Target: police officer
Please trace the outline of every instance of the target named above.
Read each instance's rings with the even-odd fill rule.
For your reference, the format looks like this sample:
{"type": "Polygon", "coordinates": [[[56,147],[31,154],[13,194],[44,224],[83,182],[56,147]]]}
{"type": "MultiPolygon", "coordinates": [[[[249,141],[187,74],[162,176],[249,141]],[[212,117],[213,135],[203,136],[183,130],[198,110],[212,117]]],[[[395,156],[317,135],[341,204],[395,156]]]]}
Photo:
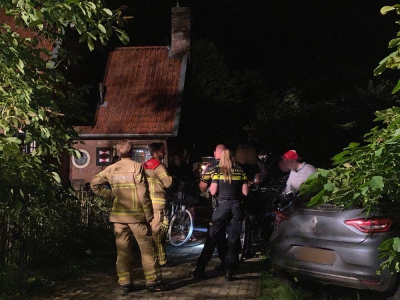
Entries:
{"type": "Polygon", "coordinates": [[[218,165],[216,165],[211,173],[211,179],[210,192],[216,199],[216,203],[211,220],[207,239],[202,252],[198,260],[196,269],[192,272],[193,278],[204,279],[205,267],[211,258],[216,245],[218,241],[225,238],[226,232],[226,225],[228,222],[228,236],[226,254],[223,261],[223,265],[225,269],[225,279],[231,282],[233,271],[238,267],[239,255],[239,240],[241,232],[243,217],[243,211],[240,198],[242,194],[247,195],[248,191],[247,176],[239,166],[234,161],[233,152],[228,149],[224,149],[221,153],[221,158],[218,165]]]}
{"type": "Polygon", "coordinates": [[[167,264],[167,258],[164,243],[165,245],[166,235],[168,228],[168,219],[165,214],[166,204],[166,189],[170,187],[172,183],[172,177],[168,172],[166,166],[161,161],[165,156],[165,148],[163,144],[155,142],[149,145],[149,151],[152,156],[150,160],[146,161],[143,165],[149,185],[150,197],[152,202],[154,214],[154,218],[151,223],[153,239],[155,243],[160,266],[162,267],[167,264]]]}
{"type": "Polygon", "coordinates": [[[149,195],[148,185],[144,173],[142,165],[136,162],[131,159],[132,144],[129,140],[117,143],[116,148],[120,155],[121,160],[109,166],[101,172],[94,176],[91,182],[91,187],[94,193],[99,196],[105,198],[115,197],[109,221],[114,223],[114,234],[116,239],[117,255],[117,260],[116,265],[119,284],[123,287],[123,292],[131,292],[134,290],[133,283],[133,267],[132,234],[138,242],[140,250],[142,263],[145,279],[146,287],[149,292],[163,291],[168,289],[168,285],[163,284],[161,272],[151,232],[150,223],[153,219],[153,210],[151,201],[149,195]],[[104,184],[108,182],[111,186],[111,189],[104,188],[104,184]]]}

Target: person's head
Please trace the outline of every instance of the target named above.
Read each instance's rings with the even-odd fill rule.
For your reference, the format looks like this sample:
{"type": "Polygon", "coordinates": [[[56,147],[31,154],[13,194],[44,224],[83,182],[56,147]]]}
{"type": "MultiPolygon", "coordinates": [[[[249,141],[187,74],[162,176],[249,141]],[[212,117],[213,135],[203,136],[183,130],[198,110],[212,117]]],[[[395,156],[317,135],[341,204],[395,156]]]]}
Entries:
{"type": "Polygon", "coordinates": [[[131,152],[133,147],[132,142],[128,140],[124,140],[117,143],[116,148],[119,153],[121,158],[124,158],[131,157],[131,152]]]}
{"type": "Polygon", "coordinates": [[[284,164],[288,169],[293,170],[297,170],[299,166],[300,164],[301,166],[301,159],[298,154],[296,150],[290,150],[286,152],[285,153],[282,157],[284,164]]]}
{"type": "Polygon", "coordinates": [[[147,147],[149,147],[149,151],[152,157],[158,160],[160,160],[164,159],[166,153],[165,148],[163,143],[154,142],[156,143],[152,143],[147,147]]]}
{"type": "Polygon", "coordinates": [[[181,156],[177,153],[176,152],[173,156],[173,161],[172,161],[174,165],[178,167],[182,164],[182,160],[181,156]]]}
{"type": "Polygon", "coordinates": [[[221,155],[223,151],[224,150],[226,149],[225,145],[221,144],[218,144],[216,147],[215,152],[214,150],[214,155],[215,159],[220,159],[221,157],[221,155]]]}
{"type": "Polygon", "coordinates": [[[258,159],[258,155],[255,147],[251,146],[250,145],[247,149],[247,153],[246,160],[248,164],[252,165],[256,164],[258,159]]]}
{"type": "Polygon", "coordinates": [[[243,145],[239,145],[236,149],[235,157],[235,161],[238,163],[243,165],[247,163],[247,154],[246,147],[243,145]]]}

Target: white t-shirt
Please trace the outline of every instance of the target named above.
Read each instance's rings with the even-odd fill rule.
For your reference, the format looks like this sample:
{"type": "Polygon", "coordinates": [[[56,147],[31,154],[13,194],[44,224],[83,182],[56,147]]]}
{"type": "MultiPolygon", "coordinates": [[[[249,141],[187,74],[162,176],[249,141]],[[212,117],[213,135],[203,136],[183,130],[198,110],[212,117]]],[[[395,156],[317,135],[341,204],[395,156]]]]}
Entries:
{"type": "Polygon", "coordinates": [[[299,189],[301,184],[305,181],[306,181],[309,176],[316,171],[315,167],[311,165],[304,162],[301,166],[297,171],[291,170],[289,177],[286,183],[285,193],[288,193],[293,192],[293,195],[297,193],[299,189]]]}

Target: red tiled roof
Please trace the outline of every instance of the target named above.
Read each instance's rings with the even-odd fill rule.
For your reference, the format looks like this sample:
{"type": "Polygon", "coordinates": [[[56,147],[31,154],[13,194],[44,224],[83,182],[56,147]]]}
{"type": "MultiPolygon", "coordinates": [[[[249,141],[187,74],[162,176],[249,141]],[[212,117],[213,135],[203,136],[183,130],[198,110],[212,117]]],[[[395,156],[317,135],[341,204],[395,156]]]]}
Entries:
{"type": "MultiPolygon", "coordinates": [[[[26,38],[33,38],[37,36],[37,33],[25,28],[16,26],[15,18],[12,16],[6,16],[4,8],[0,8],[0,24],[6,24],[10,26],[12,31],[16,32],[16,33],[20,34],[21,37],[26,38]]],[[[53,45],[52,41],[50,41],[42,39],[42,40],[39,44],[40,47],[46,48],[50,50],[50,52],[53,48],[52,44],[53,45]]],[[[5,29],[0,29],[0,31],[3,30],[5,29]]]]}
{"type": "Polygon", "coordinates": [[[182,94],[186,69],[186,57],[178,59],[169,57],[169,50],[167,46],[152,46],[150,47],[126,47],[118,48],[110,53],[107,64],[106,73],[103,81],[106,91],[104,99],[105,105],[100,106],[97,111],[97,123],[93,126],[80,126],[75,128],[82,138],[88,138],[99,135],[150,136],[162,135],[167,136],[176,136],[178,128],[182,94]]]}

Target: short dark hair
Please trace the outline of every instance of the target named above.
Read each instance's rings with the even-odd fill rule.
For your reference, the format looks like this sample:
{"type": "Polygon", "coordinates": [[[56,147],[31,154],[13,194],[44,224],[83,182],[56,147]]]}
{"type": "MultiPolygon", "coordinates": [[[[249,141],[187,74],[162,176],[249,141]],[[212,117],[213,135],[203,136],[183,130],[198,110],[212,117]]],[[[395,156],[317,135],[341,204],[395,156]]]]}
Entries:
{"type": "Polygon", "coordinates": [[[120,154],[121,156],[126,157],[128,154],[132,149],[133,145],[131,141],[129,140],[125,140],[117,143],[116,148],[120,154]],[[128,147],[123,147],[126,146],[128,147]]]}
{"type": "Polygon", "coordinates": [[[153,153],[157,152],[158,151],[162,148],[160,147],[164,147],[164,144],[159,142],[154,142],[156,143],[152,143],[148,146],[150,154],[153,155],[153,153]]]}

